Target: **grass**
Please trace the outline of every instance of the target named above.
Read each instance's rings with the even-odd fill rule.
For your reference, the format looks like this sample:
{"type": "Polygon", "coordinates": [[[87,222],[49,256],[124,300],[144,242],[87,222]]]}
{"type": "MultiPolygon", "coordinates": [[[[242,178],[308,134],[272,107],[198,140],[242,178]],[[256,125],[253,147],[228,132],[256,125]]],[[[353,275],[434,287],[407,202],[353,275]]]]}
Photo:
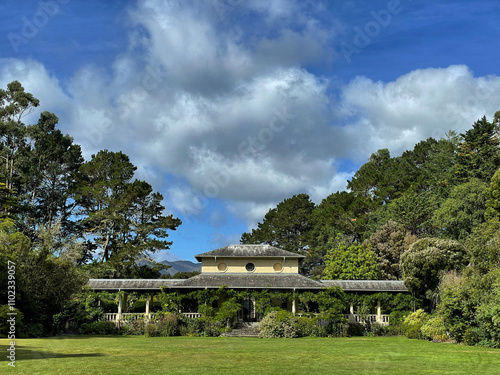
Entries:
{"type": "Polygon", "coordinates": [[[439,344],[418,340],[409,340],[402,337],[315,338],[287,339],[227,338],[193,338],[189,337],[149,338],[134,336],[112,336],[106,337],[83,336],[36,339],[16,339],[16,369],[8,367],[6,356],[9,340],[0,339],[3,358],[0,363],[0,374],[145,374],[308,374],[419,374],[498,374],[500,367],[500,350],[447,344],[439,344]]]}

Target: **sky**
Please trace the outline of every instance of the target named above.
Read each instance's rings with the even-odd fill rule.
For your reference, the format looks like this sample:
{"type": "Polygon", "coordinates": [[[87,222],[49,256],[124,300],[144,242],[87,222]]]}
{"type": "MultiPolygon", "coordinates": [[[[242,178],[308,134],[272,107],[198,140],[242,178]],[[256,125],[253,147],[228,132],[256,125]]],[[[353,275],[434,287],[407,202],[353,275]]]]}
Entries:
{"type": "Polygon", "coordinates": [[[398,0],[380,1],[206,0],[200,1],[68,0],[2,0],[0,7],[0,88],[16,79],[42,103],[25,121],[35,123],[41,111],[51,111],[60,118],[59,128],[80,144],[86,161],[99,150],[124,151],[137,167],[137,178],[147,181],[164,196],[165,212],[180,218],[183,224],[168,237],[173,241],[170,252],[157,254],[157,260],[193,259],[193,255],[238,242],[242,233],[256,227],[270,208],[295,194],[307,193],[317,205],[328,195],[346,189],[346,183],[377,149],[387,148],[394,157],[428,137],[444,138],[448,131],[464,132],[484,114],[489,120],[500,107],[500,22],[500,5],[495,1],[425,1],[398,0]]]}

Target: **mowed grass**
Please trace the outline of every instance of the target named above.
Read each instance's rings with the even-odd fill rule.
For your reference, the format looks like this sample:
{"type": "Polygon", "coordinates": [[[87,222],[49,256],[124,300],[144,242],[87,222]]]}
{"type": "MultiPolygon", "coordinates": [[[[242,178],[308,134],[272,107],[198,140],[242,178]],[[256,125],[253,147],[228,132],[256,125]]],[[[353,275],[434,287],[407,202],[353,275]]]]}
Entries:
{"type": "Polygon", "coordinates": [[[403,337],[315,338],[287,339],[225,338],[193,338],[189,337],[151,338],[132,336],[97,337],[93,336],[77,336],[37,339],[16,339],[16,369],[10,368],[6,357],[9,340],[0,340],[3,356],[0,366],[0,374],[199,374],[399,374],[500,374],[500,350],[447,344],[439,344],[418,340],[410,340],[403,337]]]}

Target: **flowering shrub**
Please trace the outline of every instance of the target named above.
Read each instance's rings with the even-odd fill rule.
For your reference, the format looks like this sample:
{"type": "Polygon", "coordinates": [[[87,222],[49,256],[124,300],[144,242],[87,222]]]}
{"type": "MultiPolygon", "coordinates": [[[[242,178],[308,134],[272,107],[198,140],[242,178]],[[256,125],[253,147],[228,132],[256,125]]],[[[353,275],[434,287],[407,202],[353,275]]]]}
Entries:
{"type": "Polygon", "coordinates": [[[421,309],[420,309],[408,315],[405,319],[403,323],[403,331],[406,336],[411,339],[422,339],[423,335],[421,331],[422,326],[425,324],[428,319],[428,315],[421,309]]]}
{"type": "Polygon", "coordinates": [[[282,310],[280,311],[273,311],[266,315],[259,325],[260,330],[259,337],[264,338],[280,338],[278,337],[291,338],[298,337],[298,330],[297,323],[293,315],[286,311],[282,310]]]}

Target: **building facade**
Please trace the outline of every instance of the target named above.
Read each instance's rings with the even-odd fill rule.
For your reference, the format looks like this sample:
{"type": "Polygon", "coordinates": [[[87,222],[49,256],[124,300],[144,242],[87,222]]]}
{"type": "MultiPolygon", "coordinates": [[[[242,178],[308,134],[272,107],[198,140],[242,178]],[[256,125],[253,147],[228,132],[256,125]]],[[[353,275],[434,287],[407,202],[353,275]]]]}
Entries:
{"type": "MultiPolygon", "coordinates": [[[[341,288],[345,293],[408,293],[402,281],[374,280],[313,280],[299,274],[299,264],[305,257],[301,255],[283,250],[269,245],[231,245],[196,255],[195,259],[202,264],[201,274],[187,279],[153,279],[149,280],[139,279],[91,279],[88,284],[94,291],[123,292],[130,291],[148,293],[149,297],[146,304],[145,317],[150,318],[150,304],[154,295],[161,292],[162,288],[167,288],[172,291],[187,292],[203,289],[218,289],[222,287],[239,290],[264,290],[276,292],[289,292],[291,296],[303,292],[317,292],[333,286],[341,288]]],[[[241,302],[242,307],[238,314],[238,320],[245,321],[255,321],[261,318],[256,313],[254,300],[250,297],[246,297],[241,302]]],[[[276,301],[276,306],[286,309],[297,315],[297,297],[291,297],[286,302],[276,301]]],[[[377,322],[383,325],[388,324],[388,316],[381,313],[381,304],[377,303],[377,312],[368,316],[371,322],[377,322]]],[[[114,320],[118,324],[128,316],[122,312],[123,301],[120,297],[117,314],[108,314],[108,320],[114,320]]],[[[346,315],[350,323],[361,322],[352,303],[346,315]]],[[[200,316],[197,312],[189,311],[183,311],[187,316],[194,317],[200,316]]],[[[224,301],[220,300],[218,306],[224,301]]]]}

